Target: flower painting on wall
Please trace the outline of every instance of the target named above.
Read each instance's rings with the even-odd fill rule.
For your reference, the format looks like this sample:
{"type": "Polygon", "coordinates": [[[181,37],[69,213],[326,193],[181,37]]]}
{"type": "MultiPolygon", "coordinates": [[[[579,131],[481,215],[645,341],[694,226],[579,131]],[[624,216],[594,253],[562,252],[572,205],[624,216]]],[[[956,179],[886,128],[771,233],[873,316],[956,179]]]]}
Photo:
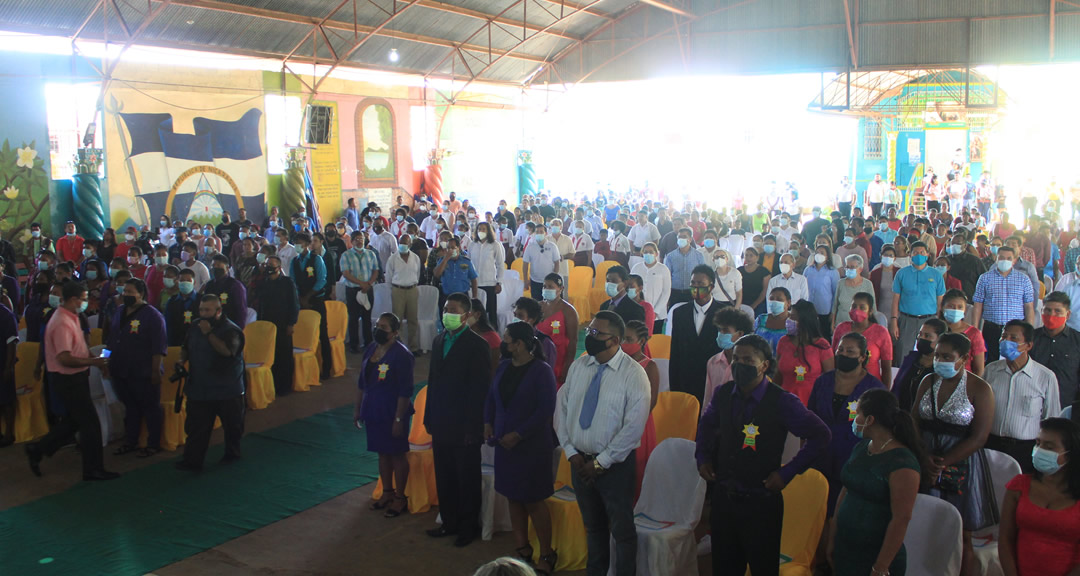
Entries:
{"type": "Polygon", "coordinates": [[[30,237],[29,227],[32,222],[40,222],[46,235],[50,234],[49,193],[49,181],[45,169],[44,160],[36,148],[36,142],[24,143],[20,146],[12,146],[6,138],[0,148],[0,230],[5,238],[15,244],[16,251],[21,251],[21,244],[30,237]]]}

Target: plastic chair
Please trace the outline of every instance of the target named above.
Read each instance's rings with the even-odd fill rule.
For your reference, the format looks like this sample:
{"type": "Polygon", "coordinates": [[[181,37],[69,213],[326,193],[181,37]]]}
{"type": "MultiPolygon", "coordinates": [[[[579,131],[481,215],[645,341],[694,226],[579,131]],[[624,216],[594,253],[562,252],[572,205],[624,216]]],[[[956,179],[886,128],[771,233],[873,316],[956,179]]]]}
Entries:
{"type": "Polygon", "coordinates": [[[692,395],[682,392],[666,391],[658,395],[657,402],[652,411],[656,434],[656,440],[658,444],[669,438],[681,438],[692,441],[696,439],[697,424],[700,411],[700,402],[692,395]]]}
{"type": "Polygon", "coordinates": [[[255,321],[247,324],[244,329],[245,341],[245,368],[247,380],[247,405],[249,409],[256,410],[264,409],[275,400],[276,395],[271,368],[275,360],[275,348],[277,328],[273,323],[264,321],[255,321]]]}
{"type": "Polygon", "coordinates": [[[320,371],[319,359],[316,352],[319,342],[319,332],[321,317],[320,313],[310,310],[300,310],[293,334],[293,350],[295,362],[293,388],[295,392],[308,391],[310,387],[320,385],[319,379],[320,371]]]}
{"type": "Polygon", "coordinates": [[[958,510],[946,501],[924,494],[918,494],[904,541],[907,552],[908,563],[906,575],[911,576],[939,576],[945,574],[959,574],[962,556],[962,519],[958,510]]]}
{"type": "Polygon", "coordinates": [[[648,346],[654,360],[659,359],[670,359],[671,347],[671,336],[660,334],[655,334],[648,340],[648,346]]]}
{"type": "MultiPolygon", "coordinates": [[[[1003,574],[998,553],[999,537],[999,525],[994,525],[973,534],[973,541],[976,564],[976,573],[986,576],[999,576],[1003,574]]],[[[995,498],[1000,508],[1003,504],[1006,493],[1006,484],[1015,477],[1023,472],[1015,459],[1007,454],[994,450],[984,449],[985,454],[991,477],[995,498]]]]}
{"type": "Polygon", "coordinates": [[[876,323],[881,325],[887,328],[888,326],[888,318],[884,313],[880,312],[875,312],[873,316],[876,323]]]}
{"type": "Polygon", "coordinates": [[[592,268],[582,266],[571,269],[566,292],[566,298],[577,311],[580,326],[586,324],[592,319],[592,309],[589,295],[593,282],[593,272],[592,268]]]}
{"type": "MultiPolygon", "coordinates": [[[[167,352],[163,361],[165,373],[162,378],[160,403],[164,414],[161,438],[161,447],[170,451],[174,451],[186,442],[186,433],[184,425],[186,418],[186,401],[182,400],[181,410],[178,414],[174,409],[176,392],[179,382],[170,382],[168,376],[172,374],[173,368],[180,359],[181,355],[181,346],[167,347],[167,352]]],[[[220,418],[215,421],[215,428],[220,427],[220,418]]]]}
{"type": "MultiPolygon", "coordinates": [[[[438,499],[435,480],[433,454],[431,447],[432,439],[423,426],[426,407],[427,386],[423,386],[414,400],[415,413],[412,418],[409,438],[410,450],[407,454],[410,470],[405,494],[409,500],[409,511],[413,514],[425,513],[433,506],[438,506],[438,499]]],[[[383,488],[381,477],[377,483],[372,496],[376,500],[382,497],[383,488]]]]}
{"type": "Polygon", "coordinates": [[[605,291],[606,279],[606,275],[609,269],[619,264],[615,261],[604,261],[597,265],[592,288],[590,291],[590,303],[591,309],[595,316],[595,312],[600,310],[603,303],[610,298],[605,291]]]}
{"type": "MultiPolygon", "coordinates": [[[[419,345],[422,351],[430,351],[437,332],[436,320],[440,315],[438,308],[438,302],[439,290],[433,286],[421,284],[418,288],[418,327],[419,345]]],[[[506,292],[505,284],[502,291],[506,292]]]]}
{"type": "Polygon", "coordinates": [[[521,283],[521,270],[504,270],[503,278],[503,282],[504,286],[510,279],[521,283]]]}
{"type": "Polygon", "coordinates": [[[784,502],[784,513],[781,542],[781,553],[792,560],[780,565],[780,576],[811,576],[810,565],[813,559],[824,527],[827,505],[828,482],[822,474],[816,470],[810,469],[794,478],[782,491],[784,502]]]}
{"type": "Polygon", "coordinates": [[[517,272],[519,278],[523,276],[523,266],[524,262],[522,258],[516,258],[511,264],[510,270],[517,272]]]}
{"type": "MultiPolygon", "coordinates": [[[[552,531],[552,546],[559,554],[558,562],[555,571],[573,571],[585,569],[587,560],[587,542],[585,528],[572,483],[572,472],[568,460],[563,456],[560,460],[554,485],[556,493],[545,501],[551,517],[552,531]]],[[[540,545],[530,520],[529,534],[530,544],[534,551],[534,561],[539,561],[540,545]]]]}
{"type": "MultiPolygon", "coordinates": [[[[14,369],[17,407],[13,434],[17,442],[27,442],[43,436],[49,431],[42,379],[34,379],[34,370],[38,359],[40,343],[19,342],[16,349],[16,364],[14,369]]],[[[9,435],[13,432],[8,430],[9,435]]]]}
{"type": "Polygon", "coordinates": [[[331,350],[331,362],[330,373],[331,377],[338,377],[344,375],[346,368],[345,342],[347,330],[348,313],[345,303],[340,301],[325,301],[328,323],[328,337],[331,350]]]}
{"type": "MultiPolygon", "coordinates": [[[[697,574],[697,543],[694,530],[701,516],[706,490],[705,482],[698,473],[694,454],[695,444],[689,440],[674,438],[660,443],[653,451],[646,466],[640,496],[634,509],[638,543],[637,550],[637,574],[643,576],[697,574]],[[672,498],[671,494],[679,494],[680,498],[672,498]]],[[[614,576],[615,567],[612,561],[608,574],[614,576]]],[[[614,540],[611,544],[611,558],[614,559],[614,540]]]]}

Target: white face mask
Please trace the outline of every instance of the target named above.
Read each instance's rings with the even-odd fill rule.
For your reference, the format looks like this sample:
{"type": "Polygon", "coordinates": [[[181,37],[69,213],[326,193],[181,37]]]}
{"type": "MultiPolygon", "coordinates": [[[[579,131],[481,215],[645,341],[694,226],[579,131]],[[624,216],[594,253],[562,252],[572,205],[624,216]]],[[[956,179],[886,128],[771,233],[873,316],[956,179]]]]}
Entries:
{"type": "Polygon", "coordinates": [[[784,263],[780,263],[779,268],[780,272],[784,275],[786,275],[790,273],[793,267],[789,264],[784,263]]]}
{"type": "Polygon", "coordinates": [[[477,234],[478,240],[485,240],[487,236],[487,232],[481,231],[477,232],[477,234]]]}
{"type": "Polygon", "coordinates": [[[821,265],[819,264],[824,264],[826,260],[826,255],[818,253],[819,254],[815,254],[814,259],[815,263],[821,265]]]}

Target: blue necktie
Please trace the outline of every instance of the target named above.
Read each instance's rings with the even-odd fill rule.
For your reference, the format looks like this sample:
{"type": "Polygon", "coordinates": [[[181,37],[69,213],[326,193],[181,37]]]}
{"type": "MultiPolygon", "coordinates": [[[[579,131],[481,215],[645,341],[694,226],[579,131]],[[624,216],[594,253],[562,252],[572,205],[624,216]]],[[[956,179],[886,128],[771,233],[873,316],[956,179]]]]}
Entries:
{"type": "Polygon", "coordinates": [[[597,408],[600,389],[601,380],[604,369],[607,367],[606,364],[599,364],[596,372],[594,375],[586,392],[581,412],[579,418],[579,423],[582,429],[589,429],[592,423],[597,408]]]}

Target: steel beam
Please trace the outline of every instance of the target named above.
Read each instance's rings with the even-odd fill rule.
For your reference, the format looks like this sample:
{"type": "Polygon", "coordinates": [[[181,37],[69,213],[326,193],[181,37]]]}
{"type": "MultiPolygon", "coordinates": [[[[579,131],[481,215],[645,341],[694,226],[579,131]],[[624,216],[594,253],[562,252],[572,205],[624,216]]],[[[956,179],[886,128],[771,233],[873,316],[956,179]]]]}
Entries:
{"type": "Polygon", "coordinates": [[[659,9],[667,11],[677,15],[690,18],[695,17],[693,13],[673,5],[663,0],[640,0],[641,3],[649,5],[659,9]]]}
{"type": "Polygon", "coordinates": [[[858,68],[858,62],[857,47],[855,43],[852,25],[852,21],[849,0],[843,0],[846,28],[852,66],[853,70],[858,68]]]}
{"type": "MultiPolygon", "coordinates": [[[[491,22],[504,25],[513,28],[522,28],[530,32],[540,32],[544,27],[523,21],[465,8],[435,0],[420,0],[420,7],[491,22]]],[[[565,32],[550,30],[542,33],[574,41],[579,41],[580,37],[565,32]]]]}
{"type": "Polygon", "coordinates": [[[82,32],[86,28],[96,15],[97,11],[104,8],[105,0],[100,0],[95,3],[94,7],[77,29],[71,37],[72,42],[78,39],[82,32]]]}
{"type": "MultiPolygon", "coordinates": [[[[303,47],[309,37],[318,32],[322,32],[322,26],[343,7],[348,3],[356,0],[342,0],[340,4],[335,8],[325,17],[315,24],[314,28],[291,50],[284,60],[287,60],[303,47]]],[[[329,45],[329,40],[326,41],[329,45]]],[[[332,46],[331,47],[331,51],[333,51],[332,46]]],[[[317,56],[317,53],[313,54],[317,56]]]]}
{"type": "Polygon", "coordinates": [[[353,53],[354,53],[379,32],[389,25],[399,16],[417,5],[420,0],[402,0],[405,5],[401,9],[397,9],[397,0],[393,1],[394,12],[385,18],[381,23],[355,42],[348,50],[339,57],[335,59],[333,63],[321,77],[315,83],[313,89],[313,94],[317,92],[322,83],[328,78],[332,71],[338,67],[343,61],[347,61],[353,53]]]}

